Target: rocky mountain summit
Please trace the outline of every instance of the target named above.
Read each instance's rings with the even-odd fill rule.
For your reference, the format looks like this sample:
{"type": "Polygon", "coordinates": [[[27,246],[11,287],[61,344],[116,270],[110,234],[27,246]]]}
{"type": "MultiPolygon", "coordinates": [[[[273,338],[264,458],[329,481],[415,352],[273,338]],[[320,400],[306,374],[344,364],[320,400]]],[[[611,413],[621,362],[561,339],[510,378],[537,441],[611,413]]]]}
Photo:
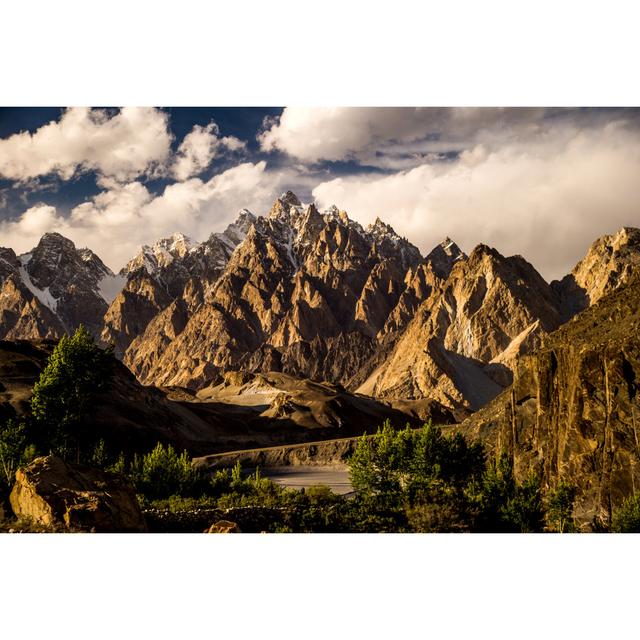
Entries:
{"type": "Polygon", "coordinates": [[[575,267],[572,272],[559,281],[555,281],[550,284],[560,297],[564,320],[568,319],[626,283],[630,278],[634,270],[640,263],[640,229],[624,227],[613,235],[605,235],[594,242],[583,259],[575,267]]]}
{"type": "Polygon", "coordinates": [[[46,233],[35,248],[17,257],[11,249],[0,249],[0,278],[2,282],[0,313],[0,338],[31,338],[58,337],[65,332],[72,331],[81,323],[95,334],[99,333],[107,307],[122,283],[122,279],[117,276],[89,249],[77,249],[71,241],[57,233],[46,233]]]}
{"type": "Polygon", "coordinates": [[[249,211],[242,210],[236,221],[223,232],[212,234],[206,242],[196,243],[182,234],[176,233],[172,237],[163,239],[150,246],[143,246],[135,257],[119,273],[124,285],[107,310],[100,336],[104,343],[113,343],[116,348],[116,354],[121,357],[134,339],[142,335],[151,321],[175,300],[183,300],[194,289],[201,291],[219,278],[237,245],[243,241],[255,218],[249,211]]]}
{"type": "Polygon", "coordinates": [[[495,396],[503,386],[510,383],[510,366],[518,354],[539,345],[543,333],[556,328],[561,323],[557,298],[549,286],[528,262],[519,256],[506,258],[485,245],[478,245],[467,259],[458,261],[452,268],[447,278],[433,286],[428,296],[421,302],[390,355],[361,387],[359,391],[379,396],[415,398],[429,396],[454,408],[477,409],[495,396]]]}
{"type": "Polygon", "coordinates": [[[32,251],[19,257],[10,249],[0,248],[0,339],[56,338],[83,323],[105,344],[114,343],[116,354],[144,385],[177,386],[196,390],[221,383],[227,371],[276,372],[333,384],[390,401],[432,398],[462,416],[480,408],[511,384],[518,357],[544,345],[548,334],[579,312],[626,283],[640,260],[640,231],[629,227],[597,240],[569,275],[549,285],[522,256],[506,257],[486,245],[478,245],[468,256],[448,237],[426,256],[379,218],[365,228],[335,206],[322,211],[286,191],[263,217],[242,209],[234,223],[200,243],[178,233],[141,249],[116,275],[90,249],[80,249],[58,234],[46,234],[32,251]]]}
{"type": "Polygon", "coordinates": [[[146,383],[188,386],[200,386],[226,370],[281,371],[299,376],[348,384],[376,350],[376,337],[403,293],[408,270],[417,268],[423,261],[419,250],[379,220],[365,229],[335,207],[321,213],[313,204],[304,207],[294,194],[288,192],[276,201],[267,216],[256,218],[243,241],[236,249],[218,280],[202,294],[202,304],[192,304],[193,314],[182,304],[177,303],[163,321],[150,324],[146,334],[124,354],[124,362],[146,383]],[[151,342],[159,348],[151,350],[139,348],[151,342]]]}

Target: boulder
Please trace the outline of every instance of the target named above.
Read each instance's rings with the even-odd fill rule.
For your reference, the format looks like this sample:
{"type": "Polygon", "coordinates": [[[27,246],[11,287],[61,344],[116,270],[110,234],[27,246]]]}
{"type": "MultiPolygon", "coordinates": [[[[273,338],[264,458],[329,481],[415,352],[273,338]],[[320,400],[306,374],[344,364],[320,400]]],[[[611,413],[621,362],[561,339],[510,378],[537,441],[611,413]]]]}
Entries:
{"type": "Polygon", "coordinates": [[[105,532],[145,532],[147,528],[133,488],[118,476],[85,466],[68,463],[56,456],[38,457],[30,464],[16,473],[16,481],[10,496],[10,503],[16,517],[49,527],[61,525],[71,530],[105,532]]]}
{"type": "Polygon", "coordinates": [[[204,533],[242,533],[237,523],[226,520],[219,520],[211,525],[204,533]]]}

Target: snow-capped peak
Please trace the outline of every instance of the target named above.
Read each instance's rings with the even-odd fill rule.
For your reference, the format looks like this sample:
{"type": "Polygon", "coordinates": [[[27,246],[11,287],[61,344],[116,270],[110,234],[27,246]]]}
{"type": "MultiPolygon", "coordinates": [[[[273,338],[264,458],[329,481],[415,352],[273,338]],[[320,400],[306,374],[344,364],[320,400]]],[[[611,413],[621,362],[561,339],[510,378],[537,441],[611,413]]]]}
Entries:
{"type": "Polygon", "coordinates": [[[256,217],[252,212],[245,208],[239,211],[235,222],[228,225],[226,229],[222,232],[212,234],[211,238],[216,238],[225,245],[232,251],[245,239],[251,227],[256,221],[256,217]]]}

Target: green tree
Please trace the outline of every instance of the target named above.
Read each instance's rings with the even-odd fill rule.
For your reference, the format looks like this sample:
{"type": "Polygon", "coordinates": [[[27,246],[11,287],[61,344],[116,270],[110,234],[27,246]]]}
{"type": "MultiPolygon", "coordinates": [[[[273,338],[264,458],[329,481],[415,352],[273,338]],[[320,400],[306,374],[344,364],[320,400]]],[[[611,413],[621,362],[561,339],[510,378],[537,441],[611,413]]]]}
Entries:
{"type": "Polygon", "coordinates": [[[480,531],[493,532],[539,532],[543,530],[545,513],[540,482],[536,475],[531,475],[520,485],[514,476],[512,460],[508,454],[502,453],[487,466],[479,489],[474,496],[477,506],[477,514],[475,528],[480,531]]]}
{"type": "Polygon", "coordinates": [[[408,428],[395,432],[388,422],[373,436],[361,438],[349,462],[351,481],[365,509],[380,522],[378,517],[395,518],[398,529],[407,526],[420,531],[449,530],[463,530],[468,523],[469,500],[467,490],[470,484],[480,480],[485,464],[483,447],[480,443],[469,444],[461,434],[451,436],[444,434],[441,428],[428,424],[417,430],[408,428]]]}
{"type": "Polygon", "coordinates": [[[618,509],[614,511],[612,519],[611,530],[616,533],[640,533],[640,494],[627,498],[618,509]]]}
{"type": "Polygon", "coordinates": [[[82,449],[90,450],[95,443],[96,435],[87,429],[85,422],[90,410],[93,396],[107,385],[111,376],[113,357],[110,349],[103,350],[98,347],[90,333],[81,325],[71,337],[64,335],[57,344],[48,360],[47,364],[34,388],[31,403],[31,410],[38,443],[43,450],[50,450],[64,457],[69,457],[75,453],[78,460],[82,449]]]}
{"type": "Polygon", "coordinates": [[[366,498],[378,498],[390,503],[398,500],[408,476],[408,450],[410,440],[405,433],[395,431],[387,420],[374,436],[363,435],[359,440],[355,450],[349,461],[349,469],[352,486],[360,495],[366,498]]]}
{"type": "Polygon", "coordinates": [[[481,478],[485,463],[483,446],[478,442],[470,444],[460,433],[449,436],[444,435],[441,429],[428,423],[423,428],[416,431],[406,430],[411,436],[408,444],[404,444],[405,458],[408,462],[409,479],[407,485],[410,493],[416,496],[422,491],[430,491],[434,486],[443,485],[454,491],[462,492],[470,482],[481,478]]]}
{"type": "Polygon", "coordinates": [[[550,522],[556,531],[562,533],[574,531],[573,511],[576,494],[576,487],[563,480],[558,483],[554,490],[550,492],[547,498],[548,516],[550,522]]]}
{"type": "Polygon", "coordinates": [[[513,530],[504,511],[507,503],[515,496],[516,484],[511,461],[507,453],[503,453],[496,458],[490,461],[484,474],[478,491],[475,496],[479,509],[476,526],[480,531],[495,532],[507,532],[513,530]]]}

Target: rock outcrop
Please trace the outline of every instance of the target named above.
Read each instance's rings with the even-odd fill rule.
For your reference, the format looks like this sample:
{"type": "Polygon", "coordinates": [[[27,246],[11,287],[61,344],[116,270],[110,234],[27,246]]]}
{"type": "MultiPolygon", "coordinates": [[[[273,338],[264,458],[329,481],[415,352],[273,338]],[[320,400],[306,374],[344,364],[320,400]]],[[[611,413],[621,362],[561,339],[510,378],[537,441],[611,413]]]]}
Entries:
{"type": "Polygon", "coordinates": [[[640,398],[638,391],[640,380],[640,274],[636,274],[623,288],[604,297],[549,336],[544,346],[535,353],[521,357],[515,370],[513,385],[462,424],[463,432],[472,437],[481,437],[495,452],[506,451],[511,455],[517,475],[523,477],[532,470],[541,474],[546,486],[553,489],[562,478],[576,485],[578,492],[575,515],[584,527],[592,526],[594,521],[609,522],[613,511],[624,498],[640,490],[640,398]]]}
{"type": "Polygon", "coordinates": [[[132,487],[121,478],[86,466],[70,464],[55,456],[36,458],[32,463],[17,472],[15,484],[10,495],[10,504],[16,517],[49,527],[60,525],[75,531],[116,532],[146,532],[146,524],[132,487]]]}
{"type": "Polygon", "coordinates": [[[226,520],[218,520],[212,524],[209,528],[205,530],[205,533],[241,533],[241,530],[237,523],[226,520]]]}
{"type": "Polygon", "coordinates": [[[603,236],[593,243],[585,256],[563,280],[551,282],[551,286],[555,289],[559,297],[564,321],[568,319],[626,283],[640,262],[640,229],[624,227],[615,234],[603,236]]]}

